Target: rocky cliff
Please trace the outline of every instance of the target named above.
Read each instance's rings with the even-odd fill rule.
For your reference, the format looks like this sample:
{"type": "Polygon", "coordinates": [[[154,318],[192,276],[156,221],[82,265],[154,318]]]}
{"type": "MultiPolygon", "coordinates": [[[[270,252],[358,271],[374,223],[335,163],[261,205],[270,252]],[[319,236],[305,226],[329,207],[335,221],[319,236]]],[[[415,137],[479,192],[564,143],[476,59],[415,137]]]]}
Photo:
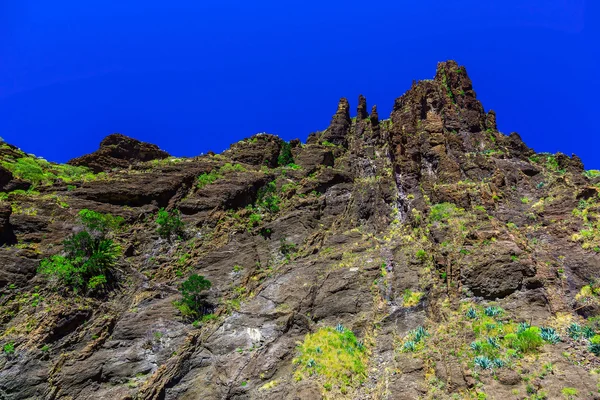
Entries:
{"type": "Polygon", "coordinates": [[[157,147],[118,134],[107,137],[96,152],[58,166],[3,142],[0,148],[0,399],[520,399],[599,398],[600,226],[599,172],[586,170],[577,156],[538,154],[525,145],[517,133],[503,134],[497,130],[495,112],[483,110],[465,68],[450,60],[438,64],[434,79],[417,82],[397,100],[389,119],[381,119],[361,95],[353,118],[348,100],[342,98],[327,130],[310,134],[305,144],[262,133],[233,144],[226,152],[189,158],[173,158],[157,147]],[[203,307],[194,312],[185,307],[185,283],[198,274],[210,282],[196,299],[203,307]]]}

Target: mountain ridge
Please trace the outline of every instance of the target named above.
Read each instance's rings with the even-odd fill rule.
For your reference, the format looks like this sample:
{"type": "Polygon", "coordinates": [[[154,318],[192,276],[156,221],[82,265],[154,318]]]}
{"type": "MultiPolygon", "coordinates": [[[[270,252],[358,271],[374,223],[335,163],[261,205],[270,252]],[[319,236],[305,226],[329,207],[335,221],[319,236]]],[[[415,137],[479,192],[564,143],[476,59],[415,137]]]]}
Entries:
{"type": "Polygon", "coordinates": [[[355,117],[351,117],[349,101],[342,97],[327,129],[287,142],[272,134],[258,134],[235,143],[222,153],[187,158],[173,157],[156,146],[114,133],[103,140],[98,150],[60,165],[33,157],[6,143],[0,146],[0,345],[0,397],[11,399],[121,398],[126,399],[274,399],[561,398],[566,395],[598,398],[600,284],[595,280],[600,272],[600,173],[585,170],[577,155],[534,153],[515,132],[507,136],[497,131],[495,112],[483,109],[464,66],[451,61],[438,63],[434,79],[416,82],[395,103],[389,119],[380,119],[375,105],[369,110],[366,97],[359,96],[355,117]],[[83,276],[82,282],[65,284],[55,268],[59,259],[81,267],[100,252],[72,258],[72,242],[89,230],[92,243],[112,243],[115,253],[101,275],[83,276]],[[197,274],[211,282],[201,290],[202,313],[185,308],[183,284],[197,274]],[[174,235],[161,233],[167,221],[174,235]]]}

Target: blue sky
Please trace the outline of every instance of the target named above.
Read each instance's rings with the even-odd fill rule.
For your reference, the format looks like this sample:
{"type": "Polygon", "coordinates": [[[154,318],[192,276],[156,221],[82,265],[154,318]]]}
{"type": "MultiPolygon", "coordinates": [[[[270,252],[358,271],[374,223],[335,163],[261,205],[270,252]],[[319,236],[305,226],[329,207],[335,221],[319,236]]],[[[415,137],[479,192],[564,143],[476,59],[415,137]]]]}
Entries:
{"type": "Polygon", "coordinates": [[[415,79],[433,78],[437,62],[452,58],[465,65],[484,108],[497,111],[499,129],[506,133],[517,131],[534,150],[580,155],[587,168],[600,168],[600,124],[597,117],[600,62],[597,5],[585,0],[461,1],[284,1],[121,1],[62,1],[0,0],[0,136],[27,151],[60,162],[95,150],[103,137],[116,131],[155,144],[177,156],[193,156],[211,150],[221,152],[232,143],[258,132],[276,133],[286,139],[305,139],[310,132],[326,128],[341,96],[348,97],[354,110],[359,93],[366,95],[369,106],[377,103],[381,118],[388,117],[395,99],[404,93],[415,79]]]}

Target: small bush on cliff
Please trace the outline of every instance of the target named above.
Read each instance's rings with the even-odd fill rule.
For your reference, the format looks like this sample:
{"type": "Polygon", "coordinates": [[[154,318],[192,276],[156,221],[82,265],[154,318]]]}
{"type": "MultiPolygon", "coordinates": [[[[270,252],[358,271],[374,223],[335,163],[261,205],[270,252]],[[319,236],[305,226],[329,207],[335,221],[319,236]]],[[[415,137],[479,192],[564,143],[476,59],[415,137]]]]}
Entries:
{"type": "Polygon", "coordinates": [[[115,230],[124,223],[124,219],[119,216],[114,216],[110,214],[105,214],[97,212],[88,209],[84,209],[79,212],[79,217],[81,222],[88,231],[97,231],[102,233],[106,233],[111,230],[115,230]]]}
{"type": "Polygon", "coordinates": [[[208,304],[205,299],[204,291],[210,289],[212,283],[201,275],[193,274],[178,287],[182,296],[182,300],[175,305],[177,306],[184,316],[197,318],[202,316],[208,312],[208,304]]]}
{"type": "Polygon", "coordinates": [[[84,209],[80,211],[79,216],[83,229],[73,234],[63,242],[64,248],[63,254],[59,254],[42,260],[38,269],[38,273],[45,275],[52,281],[58,284],[65,285],[77,291],[82,290],[92,292],[102,289],[112,275],[112,270],[120,253],[120,247],[107,236],[123,222],[123,218],[84,209]]]}
{"type": "Polygon", "coordinates": [[[221,177],[217,171],[210,171],[212,172],[202,174],[196,179],[198,180],[197,187],[200,189],[207,185],[212,183],[214,182],[221,177]]]}
{"type": "Polygon", "coordinates": [[[171,211],[166,211],[163,207],[157,212],[157,217],[155,222],[159,225],[157,231],[162,238],[169,239],[174,235],[178,236],[182,234],[184,225],[181,219],[179,210],[175,209],[171,211]]]}
{"type": "Polygon", "coordinates": [[[279,204],[281,203],[281,199],[276,193],[277,187],[275,181],[271,181],[266,185],[259,190],[257,196],[257,200],[256,204],[261,208],[265,209],[270,212],[275,213],[280,210],[279,204]]]}
{"type": "Polygon", "coordinates": [[[540,328],[533,326],[523,330],[515,334],[508,335],[505,338],[509,347],[520,351],[523,353],[531,353],[536,351],[544,344],[543,340],[541,336],[541,332],[540,328]]]}
{"type": "Polygon", "coordinates": [[[258,225],[262,222],[262,218],[260,214],[256,213],[252,213],[249,217],[247,226],[247,230],[250,231],[251,231],[252,228],[258,225]]]}
{"type": "Polygon", "coordinates": [[[14,355],[15,351],[15,346],[13,341],[6,343],[3,347],[3,351],[8,358],[10,358],[14,355]]]}
{"type": "Polygon", "coordinates": [[[282,145],[278,158],[278,165],[281,166],[286,166],[291,164],[295,162],[294,161],[291,150],[291,144],[288,142],[283,142],[282,145]]]}

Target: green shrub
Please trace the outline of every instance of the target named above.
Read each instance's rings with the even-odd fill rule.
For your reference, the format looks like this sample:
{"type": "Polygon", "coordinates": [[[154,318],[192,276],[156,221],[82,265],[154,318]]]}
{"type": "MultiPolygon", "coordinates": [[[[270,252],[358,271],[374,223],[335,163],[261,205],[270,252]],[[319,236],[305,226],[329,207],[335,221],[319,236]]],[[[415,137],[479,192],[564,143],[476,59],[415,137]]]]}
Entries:
{"type": "Polygon", "coordinates": [[[201,174],[197,179],[197,187],[200,189],[207,185],[212,183],[216,181],[217,179],[221,178],[221,175],[217,172],[213,170],[212,172],[206,173],[201,174]]]}
{"type": "Polygon", "coordinates": [[[158,212],[155,222],[160,226],[156,229],[158,233],[162,238],[169,239],[174,235],[181,235],[183,231],[183,227],[184,225],[181,219],[179,210],[175,209],[171,211],[167,211],[162,207],[158,212]]]}
{"type": "Polygon", "coordinates": [[[71,236],[63,242],[66,255],[55,255],[42,260],[38,269],[38,273],[45,275],[61,284],[65,285],[77,290],[87,288],[91,290],[96,289],[102,283],[106,283],[106,275],[110,273],[120,254],[120,247],[113,243],[111,239],[94,237],[89,232],[84,230],[71,236]]]}
{"type": "Polygon", "coordinates": [[[254,213],[249,216],[248,226],[248,230],[258,225],[262,222],[262,218],[260,214],[254,213]]]}
{"type": "Polygon", "coordinates": [[[554,171],[558,171],[559,170],[559,166],[558,161],[555,156],[551,155],[548,155],[546,159],[546,167],[550,170],[554,171]]]}
{"type": "Polygon", "coordinates": [[[96,291],[104,286],[108,281],[107,277],[111,277],[113,268],[120,254],[120,247],[107,237],[111,229],[116,229],[124,220],[120,217],[114,217],[108,214],[103,214],[88,210],[81,210],[79,215],[83,230],[73,234],[63,241],[64,250],[62,255],[55,255],[42,260],[38,268],[38,272],[58,284],[65,285],[75,290],[81,290],[96,291]]]}
{"type": "Polygon", "coordinates": [[[426,251],[424,249],[420,249],[415,253],[415,257],[422,262],[424,262],[428,259],[426,251]]]}
{"type": "Polygon", "coordinates": [[[281,203],[281,199],[276,193],[276,181],[272,181],[265,185],[258,191],[256,204],[260,207],[265,209],[273,213],[278,212],[280,209],[279,204],[281,203]]]}
{"type": "Polygon", "coordinates": [[[280,238],[280,251],[288,260],[290,259],[292,254],[296,252],[297,248],[296,244],[293,243],[288,241],[284,238],[280,238]]]}
{"type": "Polygon", "coordinates": [[[595,344],[600,344],[600,335],[594,335],[594,336],[589,338],[590,343],[595,344]]]}
{"type": "Polygon", "coordinates": [[[208,306],[203,292],[211,288],[211,282],[202,276],[195,274],[193,274],[178,287],[182,296],[181,302],[179,302],[178,307],[185,316],[199,317],[207,314],[208,306]]]}
{"type": "Polygon", "coordinates": [[[96,290],[94,289],[105,287],[103,286],[107,284],[107,280],[105,275],[98,275],[91,278],[88,283],[88,288],[91,290],[96,290]]]}
{"type": "Polygon", "coordinates": [[[509,222],[505,225],[511,230],[515,230],[519,228],[518,227],[515,223],[511,222],[509,222]]]}
{"type": "Polygon", "coordinates": [[[529,353],[537,351],[543,344],[543,340],[541,336],[541,330],[537,327],[530,327],[518,333],[517,332],[516,337],[504,338],[507,342],[509,347],[516,349],[524,353],[529,353]]]}
{"type": "Polygon", "coordinates": [[[578,396],[578,392],[577,389],[570,387],[564,387],[561,392],[568,400],[573,399],[573,398],[578,396]]]}
{"type": "Polygon", "coordinates": [[[13,341],[6,343],[3,347],[3,351],[7,356],[11,356],[14,355],[15,351],[15,346],[13,341]]]}
{"type": "Polygon", "coordinates": [[[114,216],[110,214],[105,214],[97,212],[87,209],[83,209],[78,213],[81,223],[89,230],[94,231],[98,231],[104,233],[110,230],[114,230],[121,226],[124,222],[123,218],[119,216],[114,216]]]}
{"type": "Polygon", "coordinates": [[[278,166],[286,166],[293,163],[294,161],[291,150],[291,144],[288,142],[283,142],[280,151],[278,158],[278,166]]]}

